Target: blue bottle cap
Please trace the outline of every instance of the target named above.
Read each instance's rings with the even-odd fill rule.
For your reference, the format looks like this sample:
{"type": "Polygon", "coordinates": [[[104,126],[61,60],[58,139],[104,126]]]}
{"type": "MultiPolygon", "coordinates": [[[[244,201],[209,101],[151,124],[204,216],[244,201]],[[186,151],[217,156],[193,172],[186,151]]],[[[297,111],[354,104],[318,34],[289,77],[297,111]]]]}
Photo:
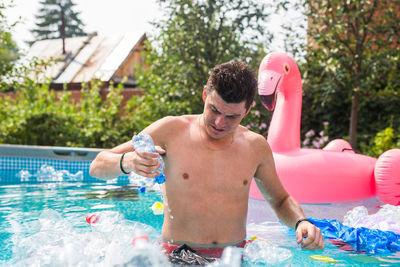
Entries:
{"type": "Polygon", "coordinates": [[[146,187],[142,186],[138,188],[135,190],[141,193],[142,193],[146,192],[146,187]]]}
{"type": "Polygon", "coordinates": [[[166,180],[164,175],[163,174],[159,174],[159,175],[155,177],[155,181],[159,184],[161,184],[165,182],[165,180],[166,180]]]}

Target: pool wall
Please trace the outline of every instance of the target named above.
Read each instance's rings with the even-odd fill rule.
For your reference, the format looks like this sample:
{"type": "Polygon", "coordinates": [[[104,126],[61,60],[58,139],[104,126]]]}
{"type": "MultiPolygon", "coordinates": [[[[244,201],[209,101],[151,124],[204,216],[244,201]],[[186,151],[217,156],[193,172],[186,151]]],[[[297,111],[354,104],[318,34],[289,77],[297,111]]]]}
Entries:
{"type": "Polygon", "coordinates": [[[28,171],[32,174],[36,173],[44,165],[53,167],[56,171],[67,170],[72,174],[82,171],[83,173],[83,182],[98,182],[102,180],[94,178],[89,175],[89,168],[91,162],[102,149],[82,148],[61,147],[39,146],[16,145],[0,144],[0,183],[5,184],[13,184],[21,182],[21,178],[17,175],[21,170],[28,171]]]}

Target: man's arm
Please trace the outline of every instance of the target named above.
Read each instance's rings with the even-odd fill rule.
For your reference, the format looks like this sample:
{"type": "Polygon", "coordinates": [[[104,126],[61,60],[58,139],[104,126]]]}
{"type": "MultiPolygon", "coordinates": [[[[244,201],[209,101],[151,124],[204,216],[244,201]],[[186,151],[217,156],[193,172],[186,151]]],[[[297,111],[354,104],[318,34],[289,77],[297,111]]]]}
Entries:
{"type": "MultiPolygon", "coordinates": [[[[289,195],[278,178],[273,157],[272,152],[266,140],[264,139],[261,144],[258,144],[259,151],[261,156],[261,161],[255,174],[255,180],[258,187],[263,196],[269,203],[276,213],[280,221],[281,221],[290,228],[295,229],[296,224],[300,219],[304,219],[306,218],[301,207],[295,199],[289,195]]],[[[298,224],[296,232],[296,239],[297,243],[301,243],[303,248],[308,249],[324,249],[324,241],[320,229],[316,227],[308,221],[303,221],[298,224]],[[305,241],[302,239],[307,236],[305,241]]]]}
{"type": "MultiPolygon", "coordinates": [[[[156,177],[159,173],[155,171],[161,166],[157,159],[158,155],[157,153],[135,151],[132,146],[131,140],[110,150],[103,151],[98,154],[90,166],[89,175],[102,179],[111,179],[124,174],[122,171],[123,170],[127,173],[134,172],[145,177],[151,178],[156,177]]],[[[166,152],[159,147],[155,147],[157,151],[162,154],[166,152]]]]}
{"type": "Polygon", "coordinates": [[[134,172],[144,177],[153,178],[161,173],[157,172],[161,164],[157,159],[159,155],[167,152],[159,146],[165,143],[166,138],[177,129],[177,121],[175,117],[168,116],[157,121],[145,128],[143,131],[150,135],[153,139],[156,146],[155,146],[157,153],[134,151],[131,140],[109,150],[100,152],[91,164],[89,172],[90,175],[101,179],[111,179],[122,175],[124,170],[127,173],[134,172]]]}

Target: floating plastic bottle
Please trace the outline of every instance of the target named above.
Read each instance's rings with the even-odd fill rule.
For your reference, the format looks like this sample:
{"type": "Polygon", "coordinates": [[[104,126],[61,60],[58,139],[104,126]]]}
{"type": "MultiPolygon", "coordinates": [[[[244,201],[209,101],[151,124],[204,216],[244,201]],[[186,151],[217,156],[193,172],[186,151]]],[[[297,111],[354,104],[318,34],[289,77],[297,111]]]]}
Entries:
{"type": "Polygon", "coordinates": [[[222,255],[220,259],[206,266],[209,267],[240,267],[242,266],[241,261],[242,253],[242,249],[237,247],[227,246],[224,250],[222,255]]]}
{"type": "Polygon", "coordinates": [[[144,233],[136,232],[132,240],[132,247],[125,251],[123,257],[125,258],[124,262],[126,267],[127,266],[155,267],[161,267],[170,266],[166,256],[162,251],[160,247],[150,242],[149,236],[144,233]]]}
{"type": "Polygon", "coordinates": [[[291,259],[293,255],[291,251],[285,248],[283,248],[273,245],[264,239],[258,238],[252,242],[247,244],[244,249],[244,259],[249,263],[257,265],[263,265],[280,264],[291,259]]]}
{"type": "Polygon", "coordinates": [[[123,215],[116,211],[98,211],[83,215],[78,212],[65,216],[60,212],[46,208],[42,212],[37,220],[21,220],[17,217],[10,220],[14,234],[10,239],[13,248],[12,259],[0,265],[1,266],[102,266],[141,266],[167,267],[171,266],[158,243],[161,234],[151,226],[125,219],[123,215]],[[86,219],[92,224],[83,231],[75,226],[86,219]],[[141,246],[140,236],[144,236],[150,242],[141,246]],[[146,257],[150,263],[146,265],[141,263],[146,262],[146,257]],[[131,244],[135,235],[136,241],[131,244]]]}
{"type": "Polygon", "coordinates": [[[56,170],[53,166],[43,165],[36,171],[35,175],[26,170],[22,170],[15,175],[20,178],[21,182],[61,182],[65,181],[70,182],[83,182],[83,171],[78,171],[75,175],[66,170],[56,170]]]}
{"type": "MultiPolygon", "coordinates": [[[[155,183],[160,184],[165,183],[165,178],[164,174],[165,166],[162,158],[159,154],[158,159],[161,165],[159,169],[155,172],[161,173],[153,179],[148,178],[135,173],[131,171],[129,178],[133,184],[139,185],[138,192],[145,192],[147,188],[151,188],[155,183]]],[[[158,153],[155,148],[153,140],[151,136],[144,132],[138,133],[140,134],[132,136],[132,145],[135,150],[142,152],[147,152],[158,153]]]]}
{"type": "Polygon", "coordinates": [[[395,206],[387,204],[382,206],[380,210],[374,214],[368,214],[367,208],[363,206],[356,207],[346,213],[343,220],[343,224],[347,226],[357,228],[364,227],[372,229],[378,229],[384,231],[391,231],[395,233],[400,235],[400,206],[395,206]]]}

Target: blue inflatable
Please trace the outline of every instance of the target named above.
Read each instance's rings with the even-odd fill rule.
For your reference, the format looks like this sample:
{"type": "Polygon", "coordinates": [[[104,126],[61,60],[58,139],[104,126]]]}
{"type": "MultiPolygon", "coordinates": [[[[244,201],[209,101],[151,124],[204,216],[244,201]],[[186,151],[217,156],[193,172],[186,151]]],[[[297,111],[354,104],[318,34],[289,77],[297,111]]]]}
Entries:
{"type": "Polygon", "coordinates": [[[363,227],[355,228],[346,226],[336,220],[318,219],[308,218],[312,223],[321,229],[323,236],[327,239],[341,240],[342,241],[350,244],[357,251],[364,251],[369,254],[386,253],[392,253],[400,250],[400,235],[397,234],[390,231],[384,231],[376,229],[371,229],[363,227]]]}

